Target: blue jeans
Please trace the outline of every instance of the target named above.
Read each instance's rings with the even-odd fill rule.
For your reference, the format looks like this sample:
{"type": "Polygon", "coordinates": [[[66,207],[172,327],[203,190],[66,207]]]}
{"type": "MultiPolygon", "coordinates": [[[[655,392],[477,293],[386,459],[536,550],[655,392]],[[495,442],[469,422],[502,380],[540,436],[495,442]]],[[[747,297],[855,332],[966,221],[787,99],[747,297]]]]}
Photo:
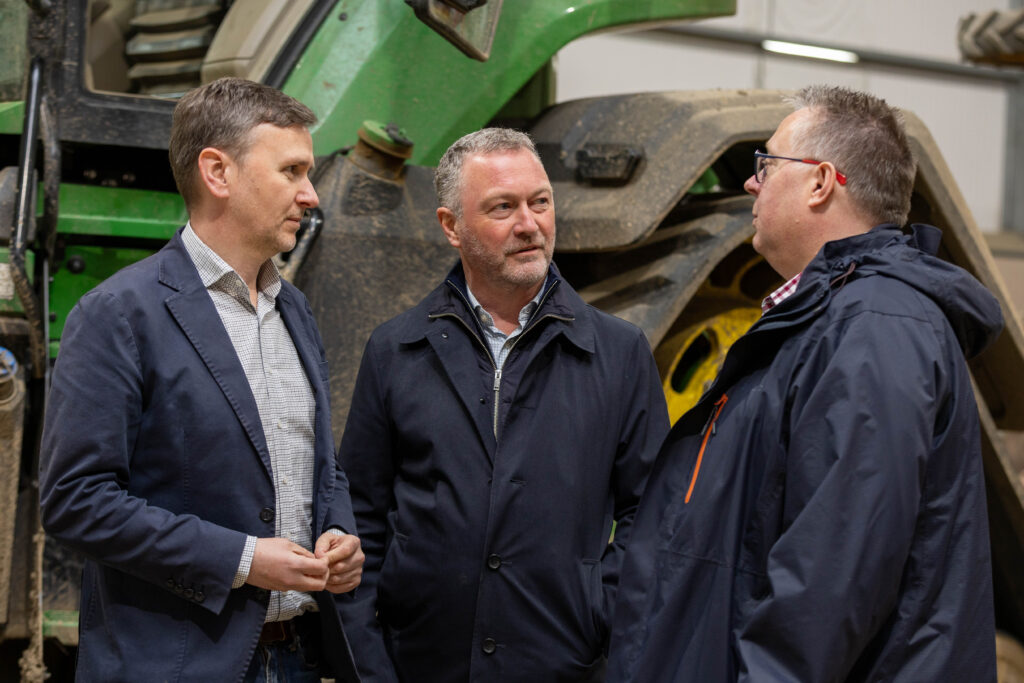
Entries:
{"type": "Polygon", "coordinates": [[[306,663],[302,655],[301,647],[290,641],[265,645],[258,645],[249,668],[244,679],[244,683],[320,683],[321,678],[317,667],[306,663]]]}

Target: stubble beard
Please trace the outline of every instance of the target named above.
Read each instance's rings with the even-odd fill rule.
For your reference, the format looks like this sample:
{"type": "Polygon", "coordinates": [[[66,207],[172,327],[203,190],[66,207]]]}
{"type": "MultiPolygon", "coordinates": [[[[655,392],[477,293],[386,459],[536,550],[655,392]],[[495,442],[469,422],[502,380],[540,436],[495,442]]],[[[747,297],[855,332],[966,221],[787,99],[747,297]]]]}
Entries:
{"type": "Polygon", "coordinates": [[[511,284],[519,286],[533,286],[543,281],[546,276],[551,259],[551,250],[543,240],[540,244],[532,243],[518,245],[504,254],[501,270],[502,278],[511,284]],[[515,253],[528,246],[535,246],[541,250],[525,262],[519,262],[515,253]]]}
{"type": "Polygon", "coordinates": [[[553,246],[542,237],[533,241],[520,241],[496,255],[485,248],[470,230],[462,230],[459,236],[464,257],[472,264],[476,265],[475,270],[483,270],[478,274],[493,281],[516,287],[526,287],[536,285],[545,279],[552,256],[553,246]],[[522,249],[533,246],[541,250],[525,262],[519,262],[514,255],[522,249]]]}

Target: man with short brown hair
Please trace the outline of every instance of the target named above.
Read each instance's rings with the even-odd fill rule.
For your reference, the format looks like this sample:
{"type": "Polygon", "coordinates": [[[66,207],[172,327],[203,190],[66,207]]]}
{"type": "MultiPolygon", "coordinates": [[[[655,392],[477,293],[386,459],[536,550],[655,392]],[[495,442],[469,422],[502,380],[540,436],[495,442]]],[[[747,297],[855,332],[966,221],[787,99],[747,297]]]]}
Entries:
{"type": "Polygon", "coordinates": [[[319,681],[321,673],[357,681],[332,593],[350,592],[359,582],[363,557],[355,530],[345,476],[334,456],[326,362],[317,326],[303,295],[280,277],[270,257],[292,248],[304,212],[319,202],[308,175],[314,163],[309,127],[316,119],[307,107],[271,87],[239,79],[221,79],[184,95],[174,111],[170,151],[173,171],[189,213],[189,221],[160,252],[116,274],[84,296],[68,316],[55,369],[42,446],[41,499],[45,531],[85,555],[77,677],[85,681],[319,681]]]}

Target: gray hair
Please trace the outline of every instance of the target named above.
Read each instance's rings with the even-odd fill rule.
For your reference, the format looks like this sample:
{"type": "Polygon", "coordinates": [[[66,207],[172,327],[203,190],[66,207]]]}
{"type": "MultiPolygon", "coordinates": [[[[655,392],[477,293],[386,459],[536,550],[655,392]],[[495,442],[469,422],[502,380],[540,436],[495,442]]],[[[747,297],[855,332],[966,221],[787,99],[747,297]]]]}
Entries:
{"type": "Polygon", "coordinates": [[[300,102],[272,87],[240,78],[224,77],[190,91],[179,100],[173,112],[169,149],[169,160],[178,189],[188,207],[197,198],[198,157],[203,149],[211,147],[222,151],[241,161],[249,150],[250,132],[258,125],[268,123],[281,128],[300,126],[308,128],[316,123],[316,117],[310,109],[300,102]]]}
{"type": "Polygon", "coordinates": [[[796,95],[784,98],[797,109],[808,108],[816,114],[793,128],[794,154],[832,163],[848,178],[847,187],[854,201],[871,219],[881,223],[905,224],[910,210],[911,197],[916,171],[916,161],[908,141],[901,112],[878,97],[841,87],[815,85],[803,88],[796,95]]]}
{"type": "Polygon", "coordinates": [[[461,199],[462,177],[462,168],[464,161],[468,156],[478,154],[482,155],[500,152],[510,152],[522,150],[528,150],[540,161],[535,145],[528,134],[513,129],[495,127],[482,129],[464,136],[452,144],[439,161],[434,178],[434,184],[439,206],[450,209],[458,219],[462,219],[463,211],[461,199]]]}

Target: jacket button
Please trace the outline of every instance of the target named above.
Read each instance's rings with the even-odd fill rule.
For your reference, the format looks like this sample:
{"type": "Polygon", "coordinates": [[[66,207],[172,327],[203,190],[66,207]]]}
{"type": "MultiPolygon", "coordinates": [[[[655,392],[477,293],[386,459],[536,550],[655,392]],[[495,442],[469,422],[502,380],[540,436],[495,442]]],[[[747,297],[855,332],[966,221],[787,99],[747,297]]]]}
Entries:
{"type": "Polygon", "coordinates": [[[174,589],[177,593],[181,594],[185,591],[183,584],[176,584],[175,589],[174,589]]]}
{"type": "Polygon", "coordinates": [[[263,522],[268,523],[272,522],[274,520],[275,514],[274,510],[268,507],[262,509],[259,514],[259,517],[263,522]]]}
{"type": "Polygon", "coordinates": [[[173,578],[169,578],[166,580],[166,584],[168,588],[173,590],[176,584],[175,585],[175,581],[173,578]]]}
{"type": "Polygon", "coordinates": [[[194,600],[198,603],[202,603],[205,599],[205,595],[203,591],[200,590],[195,592],[194,596],[194,600]]]}
{"type": "Polygon", "coordinates": [[[442,331],[441,335],[443,339],[448,339],[449,336],[447,331],[443,332],[442,331]]]}
{"type": "Polygon", "coordinates": [[[482,643],[482,649],[484,653],[489,655],[492,654],[496,651],[496,641],[491,638],[485,638],[482,643]]]}
{"type": "Polygon", "coordinates": [[[194,590],[191,588],[186,588],[183,592],[183,596],[187,599],[192,599],[194,595],[194,590]]]}
{"type": "Polygon", "coordinates": [[[497,570],[501,566],[502,562],[500,556],[496,554],[491,554],[487,559],[487,566],[493,570],[497,570]]]}

